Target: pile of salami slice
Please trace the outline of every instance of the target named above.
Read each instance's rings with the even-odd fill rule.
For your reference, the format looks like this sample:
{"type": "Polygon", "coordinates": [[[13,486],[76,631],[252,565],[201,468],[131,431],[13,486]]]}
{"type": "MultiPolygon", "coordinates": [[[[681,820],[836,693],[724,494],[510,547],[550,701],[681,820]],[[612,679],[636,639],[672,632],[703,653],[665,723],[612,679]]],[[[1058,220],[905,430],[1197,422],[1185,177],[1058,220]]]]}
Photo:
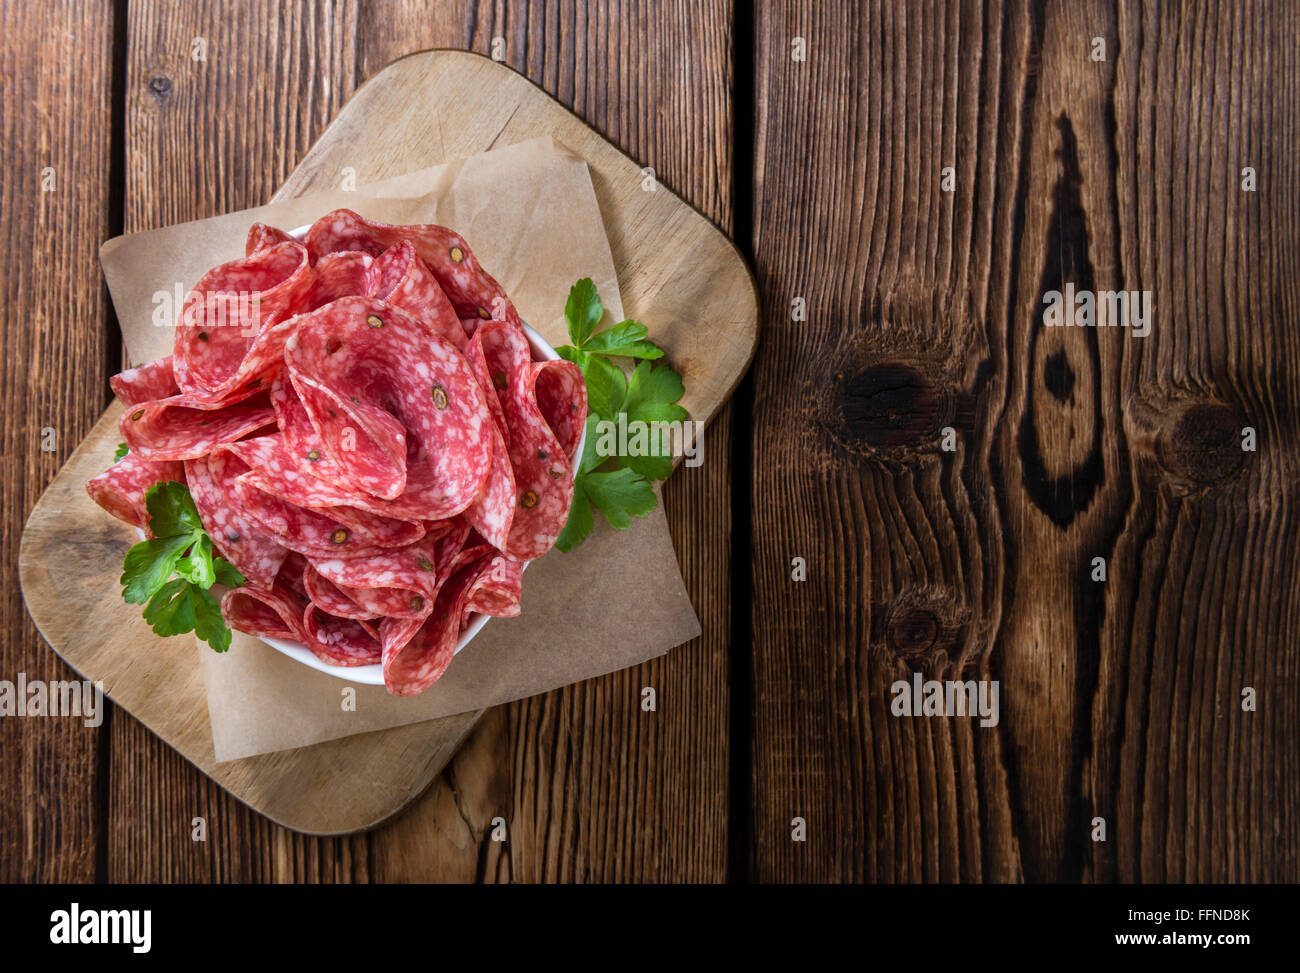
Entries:
{"type": "Polygon", "coordinates": [[[130,453],[87,485],[91,496],[111,514],[146,530],[145,491],[156,481],[185,482],[215,546],[248,580],[221,601],[228,626],[248,634],[299,640],[325,662],[342,667],[381,663],[387,689],[398,696],[420,693],[444,673],[468,620],[476,614],[517,616],[523,563],[549,551],[565,523],[573,493],[573,461],[586,425],[584,376],[566,361],[534,361],[518,315],[502,288],[483,270],[463,239],[443,226],[388,226],[340,209],[315,222],[301,243],[279,229],[255,223],[249,234],[245,257],[214,268],[199,281],[182,310],[172,355],[113,377],[111,386],[127,408],[120,425],[130,453]]]}

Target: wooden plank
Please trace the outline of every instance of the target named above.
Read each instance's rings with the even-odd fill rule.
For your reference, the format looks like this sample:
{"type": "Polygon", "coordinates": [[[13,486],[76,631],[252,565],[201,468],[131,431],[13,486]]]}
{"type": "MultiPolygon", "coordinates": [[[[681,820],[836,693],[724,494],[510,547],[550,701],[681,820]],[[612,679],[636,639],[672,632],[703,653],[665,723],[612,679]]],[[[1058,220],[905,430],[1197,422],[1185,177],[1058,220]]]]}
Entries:
{"type": "MultiPolygon", "coordinates": [[[[112,111],[113,7],[104,3],[78,2],[63,5],[9,4],[0,13],[0,73],[6,92],[0,103],[0,138],[6,150],[5,177],[0,183],[0,230],[17,262],[9,267],[0,305],[0,343],[4,347],[0,421],[0,513],[4,527],[0,541],[0,626],[7,635],[0,646],[0,679],[16,682],[20,673],[32,680],[58,681],[76,677],[38,636],[21,602],[17,571],[19,538],[28,510],[106,405],[108,312],[96,262],[97,242],[109,232],[112,111]]],[[[92,881],[103,838],[98,816],[103,780],[98,752],[107,727],[90,728],[77,718],[12,718],[0,720],[0,814],[0,882],[92,881]]]]}
{"type": "Polygon", "coordinates": [[[1296,265],[1293,217],[1300,187],[1284,150],[1297,131],[1295,14],[1257,5],[1190,4],[1175,10],[1090,3],[1034,8],[966,3],[763,3],[759,10],[755,247],[768,315],[755,376],[754,593],[755,802],[751,867],[759,880],[1296,881],[1299,828],[1293,740],[1300,712],[1288,675],[1297,666],[1300,583],[1295,566],[1296,265]],[[1041,297],[1067,280],[1083,290],[1152,290],[1156,321],[1145,339],[1122,329],[1045,328],[1041,297]],[[913,676],[999,680],[1000,722],[892,716],[890,685],[913,676]],[[1240,450],[1244,425],[1258,430],[1258,452],[1240,450]],[[1258,172],[1259,191],[1241,191],[1242,166],[1258,172]],[[1242,687],[1259,692],[1257,711],[1241,711],[1242,687]],[[791,558],[807,559],[807,581],[792,581],[791,558]],[[806,819],[807,842],[792,841],[793,818],[806,819]],[[1092,581],[1094,557],[1106,558],[1107,581],[1092,581]],[[793,298],[807,301],[807,321],[791,320],[793,298]],[[942,449],[943,427],[956,430],[956,451],[942,449]],[[1091,59],[1096,36],[1106,38],[1106,60],[1091,59]],[[1093,841],[1094,817],[1106,820],[1106,841],[1093,841]]]}
{"type": "MultiPolygon", "coordinates": [[[[727,747],[731,410],[728,406],[709,425],[703,466],[676,471],[663,496],[683,573],[704,632],[700,638],[642,666],[500,708],[488,715],[425,798],[395,822],[371,836],[371,859],[381,880],[642,881],[720,881],[726,876],[727,747]],[[652,714],[639,710],[641,689],[655,687],[660,709],[652,714]],[[490,838],[493,818],[505,818],[509,839],[503,844],[490,838]]],[[[725,229],[731,228],[730,2],[713,0],[687,9],[637,3],[502,3],[378,4],[363,9],[358,26],[358,59],[365,76],[411,51],[432,47],[461,47],[496,55],[545,89],[725,229]]]]}
{"type": "MultiPolygon", "coordinates": [[[[224,3],[177,4],[149,0],[129,5],[126,124],[127,162],[125,229],[129,232],[202,218],[263,203],[273,194],[355,88],[354,7],[262,0],[233,9],[224,3]]],[[[136,721],[127,716],[114,721],[110,767],[109,876],[114,881],[330,881],[364,879],[368,873],[365,838],[318,839],[291,833],[244,807],[136,721]],[[209,835],[205,844],[191,840],[192,819],[205,818],[209,835]]]]}

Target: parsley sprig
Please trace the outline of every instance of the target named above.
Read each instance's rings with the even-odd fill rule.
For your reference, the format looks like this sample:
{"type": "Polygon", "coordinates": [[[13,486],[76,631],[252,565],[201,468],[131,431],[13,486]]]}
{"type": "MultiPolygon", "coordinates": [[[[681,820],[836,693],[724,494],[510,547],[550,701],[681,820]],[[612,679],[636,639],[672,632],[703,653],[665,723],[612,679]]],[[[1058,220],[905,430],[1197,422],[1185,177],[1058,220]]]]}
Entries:
{"type": "Polygon", "coordinates": [[[221,615],[219,603],[209,590],[215,582],[234,588],[246,582],[242,574],[223,558],[214,555],[211,537],[206,533],[188,488],[177,481],[155,482],[145,493],[149,527],[154,536],[132,547],[125,556],[121,578],[125,602],[144,605],[143,616],[158,636],[170,636],[192,631],[218,653],[229,649],[232,634],[221,615]]]}
{"type": "Polygon", "coordinates": [[[598,425],[602,420],[617,424],[621,414],[627,424],[684,421],[688,411],[675,403],[685,394],[681,376],[667,365],[651,363],[663,357],[664,351],[647,338],[648,329],[637,321],[625,320],[599,332],[594,331],[606,314],[592,279],[586,277],[573,285],[564,308],[571,345],[560,345],[556,350],[563,358],[578,365],[585,377],[589,410],[582,461],[575,477],[574,497],[569,516],[555,546],[566,552],[580,544],[594,529],[592,506],[598,508],[612,527],[623,530],[631,525],[631,517],[645,517],[658,503],[651,482],[665,479],[672,473],[672,455],[599,455],[596,446],[598,425]],[[629,375],[611,359],[617,358],[637,360],[629,375]]]}

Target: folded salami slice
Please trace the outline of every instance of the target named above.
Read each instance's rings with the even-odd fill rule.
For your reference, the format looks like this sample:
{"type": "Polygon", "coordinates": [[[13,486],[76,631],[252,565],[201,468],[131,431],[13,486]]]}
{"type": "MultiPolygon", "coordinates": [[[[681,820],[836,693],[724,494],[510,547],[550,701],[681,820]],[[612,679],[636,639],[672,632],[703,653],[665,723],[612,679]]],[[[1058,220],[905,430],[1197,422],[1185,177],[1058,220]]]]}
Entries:
{"type": "Polygon", "coordinates": [[[401,500],[389,502],[343,487],[339,487],[302,471],[293,460],[286,445],[285,437],[280,432],[271,432],[232,444],[227,448],[244,460],[250,469],[243,479],[250,485],[292,504],[326,513],[347,526],[356,525],[358,530],[385,536],[400,536],[411,542],[424,536],[423,519],[417,512],[405,513],[406,505],[401,500]]]}
{"type": "Polygon", "coordinates": [[[305,641],[306,637],[303,624],[303,617],[310,606],[308,602],[281,579],[276,579],[272,584],[262,585],[250,582],[230,590],[222,597],[221,608],[223,617],[230,628],[260,637],[305,641]]]}
{"type": "Polygon", "coordinates": [[[539,413],[556,438],[563,452],[572,462],[582,441],[586,426],[587,404],[585,380],[578,366],[565,360],[531,362],[534,396],[539,413]]]}
{"type": "Polygon", "coordinates": [[[221,404],[237,400],[242,395],[268,385],[281,366],[284,344],[292,330],[289,320],[301,307],[313,279],[305,247],[295,242],[283,242],[222,265],[206,273],[187,298],[175,333],[173,366],[181,391],[192,400],[221,404]]]}
{"type": "Polygon", "coordinates": [[[129,453],[111,467],[87,482],[87,491],[94,501],[113,516],[133,526],[146,530],[147,514],[145,495],[149,487],[158,482],[172,481],[184,483],[186,479],[183,464],[178,462],[155,462],[142,459],[133,453],[129,453]]]}
{"type": "Polygon", "coordinates": [[[280,243],[293,242],[293,237],[285,231],[260,222],[255,222],[250,228],[246,241],[245,253],[251,255],[280,243]]]}
{"type": "Polygon", "coordinates": [[[372,617],[417,618],[427,617],[433,598],[414,590],[391,587],[382,588],[353,588],[347,590],[351,598],[365,609],[369,611],[372,617]]]}
{"type": "Polygon", "coordinates": [[[381,646],[377,628],[369,622],[333,615],[317,604],[308,604],[303,613],[302,626],[303,642],[318,658],[331,665],[351,667],[375,664],[381,660],[381,646]]]}
{"type": "MultiPolygon", "coordinates": [[[[446,340],[463,350],[467,341],[467,335],[450,302],[436,279],[409,241],[403,239],[383,252],[376,262],[380,280],[374,295],[400,308],[419,321],[433,334],[446,340]]],[[[318,265],[323,264],[336,254],[329,254],[320,258],[318,265]]]]}
{"type": "Polygon", "coordinates": [[[118,373],[110,378],[110,384],[116,396],[127,406],[173,397],[179,393],[172,365],[173,357],[169,355],[144,365],[118,373]]]}
{"type": "MultiPolygon", "coordinates": [[[[508,451],[513,482],[510,497],[505,497],[500,466],[492,473],[499,479],[489,486],[479,506],[465,515],[486,538],[504,553],[519,560],[534,560],[552,547],[566,521],[573,494],[573,471],[566,445],[560,442],[538,405],[536,387],[538,372],[533,366],[527,340],[521,329],[508,323],[489,322],[477,331],[470,344],[479,343],[490,375],[504,377],[504,382],[494,379],[507,427],[512,431],[508,451]]],[[[585,424],[585,394],[578,413],[585,424]]]]}
{"type": "MultiPolygon", "coordinates": [[[[447,575],[456,552],[446,553],[455,541],[450,534],[434,540],[424,539],[411,545],[365,558],[320,557],[312,559],[312,566],[321,576],[352,595],[358,595],[362,589],[398,589],[432,598],[447,575]]],[[[463,529],[456,534],[462,541],[466,533],[463,529]]]]}
{"type": "Polygon", "coordinates": [[[463,238],[447,228],[431,224],[400,226],[370,221],[347,209],[339,209],[317,220],[309,229],[306,242],[314,261],[328,253],[341,250],[361,250],[377,256],[403,241],[408,241],[435,277],[459,317],[473,333],[478,321],[493,319],[519,322],[518,315],[504,290],[481,266],[463,238]]]}
{"type": "Polygon", "coordinates": [[[477,576],[471,565],[458,571],[442,585],[430,613],[426,619],[406,619],[384,618],[379,627],[382,645],[382,665],[385,685],[389,692],[398,696],[410,696],[422,692],[439,679],[453,658],[460,631],[460,624],[468,592],[477,576]]]}
{"type": "Polygon", "coordinates": [[[298,319],[297,332],[285,351],[289,376],[325,449],[344,477],[354,488],[419,509],[423,519],[443,519],[461,513],[474,502],[488,474],[492,451],[491,412],[466,359],[452,344],[429,334],[418,322],[393,306],[377,299],[345,298],[298,319]],[[393,455],[403,439],[403,456],[393,455]]]}
{"type": "Polygon", "coordinates": [[[485,560],[467,594],[464,608],[465,612],[477,612],[498,617],[514,617],[520,614],[523,564],[498,553],[492,553],[485,560]]]}
{"type": "Polygon", "coordinates": [[[373,557],[388,549],[406,546],[423,536],[423,525],[418,522],[376,517],[360,511],[345,512],[346,508],[333,509],[328,513],[292,504],[259,489],[245,476],[238,476],[233,483],[233,496],[245,514],[284,547],[310,557],[326,557],[344,554],[350,558],[373,557]]]}
{"type": "Polygon", "coordinates": [[[498,392],[506,387],[507,377],[503,372],[494,376],[490,373],[483,352],[481,340],[476,341],[471,339],[467,344],[464,351],[486,400],[498,431],[502,437],[504,444],[508,447],[510,439],[510,432],[505,422],[505,418],[498,392]]]}
{"type": "Polygon", "coordinates": [[[250,581],[268,588],[272,585],[288,553],[287,549],[231,502],[235,480],[248,469],[243,462],[229,453],[214,454],[185,462],[186,479],[200,517],[218,552],[229,561],[250,581]]]}
{"type": "Polygon", "coordinates": [[[501,550],[505,550],[509,543],[510,532],[513,522],[517,496],[516,483],[508,445],[503,434],[503,429],[494,422],[493,427],[494,440],[491,466],[483,489],[474,503],[464,511],[463,517],[488,543],[501,550]]]}
{"type": "Polygon", "coordinates": [[[255,462],[251,458],[248,480],[251,484],[288,502],[305,507],[330,508],[350,506],[377,516],[416,521],[423,520],[424,505],[401,497],[388,502],[354,489],[341,481],[336,467],[307,418],[306,412],[291,385],[286,381],[281,385],[278,381],[273,394],[283,433],[260,436],[238,443],[241,451],[255,451],[255,462]]]}
{"type": "Polygon", "coordinates": [[[325,454],[330,457],[338,482],[347,489],[394,501],[405,492],[407,484],[407,431],[402,422],[378,404],[379,396],[367,394],[362,398],[364,376],[353,375],[337,386],[291,369],[290,375],[293,386],[325,454]]]}
{"type": "Polygon", "coordinates": [[[346,591],[324,577],[308,561],[303,576],[303,581],[309,600],[329,613],[340,617],[361,620],[371,620],[374,615],[361,607],[346,591]]]}
{"type": "Polygon", "coordinates": [[[365,296],[375,294],[380,278],[379,268],[374,258],[363,252],[343,251],[326,255],[316,263],[314,279],[301,311],[314,310],[341,297],[360,295],[365,296]]]}
{"type": "Polygon", "coordinates": [[[323,481],[334,491],[346,490],[350,493],[359,493],[343,482],[341,473],[326,450],[320,437],[313,426],[300,397],[285,371],[273,382],[271,398],[280,429],[284,437],[285,447],[297,469],[312,478],[323,481]]]}
{"type": "Polygon", "coordinates": [[[383,650],[382,662],[386,688],[394,695],[403,696],[418,694],[438,680],[450,663],[470,609],[470,597],[477,596],[478,603],[508,610],[508,595],[503,594],[510,586],[509,576],[513,568],[500,569],[497,559],[501,557],[488,545],[466,548],[458,553],[452,563],[450,576],[441,585],[431,611],[424,620],[414,619],[384,618],[379,627],[383,650]]]}
{"type": "Polygon", "coordinates": [[[266,394],[254,399],[228,406],[214,406],[195,402],[182,394],[129,407],[119,421],[119,430],[131,452],[142,458],[156,461],[193,459],[206,455],[219,446],[232,442],[256,430],[274,424],[277,418],[266,394]]]}

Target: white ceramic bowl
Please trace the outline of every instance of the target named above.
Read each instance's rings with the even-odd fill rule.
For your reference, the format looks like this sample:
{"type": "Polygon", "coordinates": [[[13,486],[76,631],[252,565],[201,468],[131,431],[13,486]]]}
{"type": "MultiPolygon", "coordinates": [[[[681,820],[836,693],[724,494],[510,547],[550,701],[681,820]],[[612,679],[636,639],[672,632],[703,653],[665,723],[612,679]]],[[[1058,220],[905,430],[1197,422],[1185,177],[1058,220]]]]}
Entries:
{"type": "MultiPolygon", "coordinates": [[[[374,685],[384,685],[382,666],[378,664],[352,667],[336,666],[323,662],[303,644],[293,640],[270,638],[262,638],[264,642],[286,655],[312,668],[351,682],[374,685]]],[[[531,347],[534,360],[557,360],[561,357],[545,339],[525,323],[524,330],[531,347]]],[[[455,653],[459,653],[482,629],[492,617],[475,613],[455,647],[455,653]]],[[[289,232],[296,238],[301,239],[307,233],[307,225],[289,232]]],[[[580,463],[584,443],[580,443],[573,464],[575,470],[580,463]]]]}

